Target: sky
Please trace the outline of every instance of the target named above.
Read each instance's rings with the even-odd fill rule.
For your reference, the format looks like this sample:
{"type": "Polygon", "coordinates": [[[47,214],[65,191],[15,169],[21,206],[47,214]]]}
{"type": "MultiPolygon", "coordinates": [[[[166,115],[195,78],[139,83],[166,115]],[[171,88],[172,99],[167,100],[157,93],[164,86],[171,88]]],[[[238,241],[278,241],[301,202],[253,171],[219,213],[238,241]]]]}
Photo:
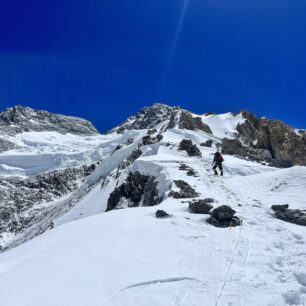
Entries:
{"type": "Polygon", "coordinates": [[[158,102],[180,106],[196,113],[214,112],[219,113],[247,109],[259,116],[282,120],[297,128],[306,128],[306,0],[119,0],[115,1],[93,0],[0,0],[0,110],[13,105],[19,104],[63,114],[83,117],[91,121],[101,132],[110,129],[143,107],[158,102]]]}

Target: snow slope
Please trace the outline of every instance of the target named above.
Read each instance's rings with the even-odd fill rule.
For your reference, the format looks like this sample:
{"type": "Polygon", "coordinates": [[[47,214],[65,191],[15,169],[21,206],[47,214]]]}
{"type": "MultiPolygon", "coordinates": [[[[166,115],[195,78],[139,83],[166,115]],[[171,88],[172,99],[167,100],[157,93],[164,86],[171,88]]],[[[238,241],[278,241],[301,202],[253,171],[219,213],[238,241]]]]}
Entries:
{"type": "MultiPolygon", "coordinates": [[[[171,305],[192,306],[259,306],[306,305],[306,227],[291,224],[274,218],[270,209],[271,205],[289,203],[292,208],[306,209],[305,195],[306,177],[306,167],[296,167],[285,169],[278,169],[230,156],[224,156],[225,177],[212,176],[211,165],[214,149],[198,146],[204,141],[213,138],[217,139],[233,132],[239,119],[228,114],[208,119],[213,135],[198,131],[172,129],[165,131],[160,142],[141,146],[142,155],[126,168],[119,167],[138,145],[146,130],[128,131],[121,135],[109,134],[114,143],[109,145],[115,146],[126,141],[133,134],[134,142],[108,155],[103,151],[105,157],[92,175],[88,177],[83,187],[87,192],[67,211],[54,219],[55,228],[47,231],[35,238],[12,249],[0,254],[0,305],[11,306],[68,306],[72,305],[135,306],[166,306],[171,305]],[[124,180],[130,171],[153,175],[158,179],[158,190],[165,193],[164,201],[157,206],[114,210],[104,213],[109,195],[124,180]],[[234,208],[243,222],[241,227],[231,228],[215,228],[204,221],[209,216],[189,213],[187,199],[176,199],[166,196],[173,182],[178,179],[186,181],[200,194],[199,198],[211,197],[215,199],[215,206],[226,204],[234,208]],[[191,139],[201,150],[202,158],[187,156],[186,152],[178,150],[178,143],[185,138],[191,139]],[[164,219],[155,219],[156,209],[165,209],[172,217],[164,219]],[[195,170],[197,176],[189,176],[178,167],[183,163],[195,170]],[[219,119],[226,123],[224,129],[213,129],[214,122],[219,119]]],[[[73,199],[73,193],[67,201],[73,199]]]]}

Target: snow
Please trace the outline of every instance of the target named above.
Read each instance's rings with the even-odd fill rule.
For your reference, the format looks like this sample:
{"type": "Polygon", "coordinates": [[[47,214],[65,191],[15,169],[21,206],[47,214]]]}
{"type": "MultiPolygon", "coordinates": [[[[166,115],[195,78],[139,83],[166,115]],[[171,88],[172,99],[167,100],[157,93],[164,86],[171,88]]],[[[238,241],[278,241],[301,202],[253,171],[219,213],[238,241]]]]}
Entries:
{"type": "Polygon", "coordinates": [[[241,113],[235,115],[231,113],[224,113],[226,114],[211,115],[205,116],[207,115],[200,116],[202,117],[202,121],[210,127],[213,133],[213,135],[218,137],[221,139],[226,137],[227,138],[233,138],[235,134],[237,125],[242,124],[245,120],[242,115],[241,113]]]}
{"type": "MultiPolygon", "coordinates": [[[[112,175],[137,146],[147,131],[129,131],[122,135],[112,134],[62,143],[69,148],[69,155],[95,151],[97,145],[101,150],[102,162],[84,184],[88,187],[88,193],[83,197],[67,212],[54,220],[55,228],[17,247],[0,254],[0,305],[11,306],[62,306],[89,305],[118,306],[125,305],[166,306],[171,305],[192,306],[280,306],[284,305],[306,306],[306,227],[284,222],[273,217],[270,207],[274,204],[289,204],[293,208],[306,209],[305,195],[306,177],[306,167],[298,166],[286,169],[279,169],[225,155],[224,177],[213,177],[211,166],[214,149],[199,146],[204,140],[211,139],[216,141],[225,135],[232,136],[236,127],[244,119],[239,115],[226,114],[201,117],[212,128],[214,135],[198,131],[171,129],[163,133],[163,140],[158,143],[140,147],[144,154],[127,168],[120,171],[120,176],[112,175]],[[130,170],[157,177],[159,193],[165,196],[164,201],[159,206],[121,209],[105,212],[108,197],[115,187],[124,181],[130,170]],[[204,222],[209,215],[190,214],[187,201],[192,199],[174,199],[166,196],[173,182],[179,179],[186,181],[199,193],[199,198],[211,197],[215,199],[214,206],[231,205],[243,222],[241,227],[231,228],[216,228],[204,222]],[[189,138],[200,147],[203,157],[190,157],[183,151],[178,151],[178,144],[184,138],[189,138]],[[181,162],[195,170],[197,176],[187,176],[186,171],[178,170],[181,162]],[[158,208],[170,213],[171,218],[157,219],[154,214],[158,208]],[[125,142],[130,137],[134,137],[134,142],[114,152],[114,147],[125,142]]],[[[63,154],[64,147],[53,148],[53,140],[49,138],[45,153],[63,154]]],[[[30,147],[32,153],[17,152],[20,156],[34,156],[35,147],[32,140],[30,147]]],[[[12,152],[8,152],[0,157],[12,156],[12,152]]],[[[60,165],[68,165],[66,160],[60,165]]]]}
{"type": "Polygon", "coordinates": [[[117,145],[138,134],[138,132],[131,131],[123,135],[111,134],[104,135],[82,136],[71,134],[61,134],[57,132],[27,132],[18,134],[13,137],[6,138],[18,146],[18,148],[0,153],[0,175],[20,175],[30,176],[39,174],[39,173],[56,169],[82,165],[83,164],[98,161],[112,153],[117,145]]]}

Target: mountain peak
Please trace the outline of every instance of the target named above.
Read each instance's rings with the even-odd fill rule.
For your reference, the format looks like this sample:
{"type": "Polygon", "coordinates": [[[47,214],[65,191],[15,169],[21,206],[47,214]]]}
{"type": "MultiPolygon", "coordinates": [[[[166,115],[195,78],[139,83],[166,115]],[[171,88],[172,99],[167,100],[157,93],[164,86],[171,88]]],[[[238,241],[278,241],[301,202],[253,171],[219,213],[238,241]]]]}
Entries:
{"type": "Polygon", "coordinates": [[[1,133],[9,135],[15,135],[19,133],[33,131],[56,131],[62,134],[71,133],[81,135],[91,135],[99,133],[95,127],[88,121],[81,118],[62,115],[58,114],[54,114],[44,110],[38,110],[28,107],[20,105],[15,105],[4,110],[0,115],[0,119],[1,133]]]}

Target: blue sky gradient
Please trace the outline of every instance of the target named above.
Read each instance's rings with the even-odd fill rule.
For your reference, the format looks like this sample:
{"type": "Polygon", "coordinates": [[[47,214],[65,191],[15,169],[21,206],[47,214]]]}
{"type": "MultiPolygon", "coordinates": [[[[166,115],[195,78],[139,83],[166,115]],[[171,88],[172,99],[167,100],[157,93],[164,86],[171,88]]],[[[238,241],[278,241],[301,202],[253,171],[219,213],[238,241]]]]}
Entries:
{"type": "Polygon", "coordinates": [[[65,114],[83,117],[90,120],[102,131],[111,128],[144,106],[157,102],[180,106],[197,113],[237,111],[247,109],[260,116],[280,119],[298,128],[306,128],[306,0],[258,0],[254,1],[236,0],[173,0],[124,0],[114,1],[92,0],[83,1],[79,0],[1,0],[0,5],[0,109],[16,104],[20,104],[65,114]]]}

